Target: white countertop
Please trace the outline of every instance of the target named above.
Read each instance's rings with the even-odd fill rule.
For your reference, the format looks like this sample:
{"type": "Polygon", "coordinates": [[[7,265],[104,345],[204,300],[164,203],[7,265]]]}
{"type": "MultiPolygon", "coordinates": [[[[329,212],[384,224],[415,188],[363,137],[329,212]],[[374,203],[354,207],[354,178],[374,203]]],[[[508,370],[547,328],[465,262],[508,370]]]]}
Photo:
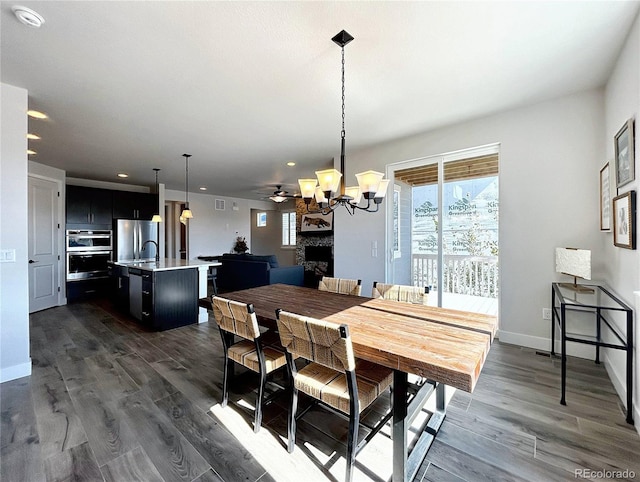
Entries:
{"type": "Polygon", "coordinates": [[[135,268],[148,271],[157,271],[178,269],[199,268],[219,267],[222,263],[215,261],[189,260],[163,258],[157,263],[154,261],[114,261],[112,264],[129,268],[135,268]]]}

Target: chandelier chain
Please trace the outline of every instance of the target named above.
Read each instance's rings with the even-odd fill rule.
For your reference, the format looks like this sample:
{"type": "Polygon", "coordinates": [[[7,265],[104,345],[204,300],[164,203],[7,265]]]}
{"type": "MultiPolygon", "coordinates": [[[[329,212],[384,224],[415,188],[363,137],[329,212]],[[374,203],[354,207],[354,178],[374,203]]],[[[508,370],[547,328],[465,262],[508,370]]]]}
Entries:
{"type": "Polygon", "coordinates": [[[345,136],[345,61],[344,46],[342,46],[342,84],[342,125],[341,136],[344,140],[345,136]]]}

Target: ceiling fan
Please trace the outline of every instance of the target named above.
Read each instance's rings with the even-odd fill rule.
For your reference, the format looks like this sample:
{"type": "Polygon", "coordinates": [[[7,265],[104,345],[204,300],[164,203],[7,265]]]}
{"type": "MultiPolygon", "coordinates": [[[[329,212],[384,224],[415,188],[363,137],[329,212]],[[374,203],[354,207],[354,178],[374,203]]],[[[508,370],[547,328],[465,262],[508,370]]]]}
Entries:
{"type": "Polygon", "coordinates": [[[300,194],[289,194],[289,192],[285,190],[282,190],[282,185],[276,185],[276,190],[270,195],[264,198],[271,200],[276,203],[282,203],[287,201],[292,198],[300,198],[300,194]]]}

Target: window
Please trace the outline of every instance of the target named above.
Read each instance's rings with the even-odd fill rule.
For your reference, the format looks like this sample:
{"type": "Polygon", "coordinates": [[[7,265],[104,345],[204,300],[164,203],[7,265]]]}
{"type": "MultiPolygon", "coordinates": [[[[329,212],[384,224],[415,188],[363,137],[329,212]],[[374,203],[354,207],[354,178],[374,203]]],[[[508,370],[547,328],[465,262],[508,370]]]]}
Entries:
{"type": "Polygon", "coordinates": [[[267,213],[265,212],[258,212],[257,215],[257,227],[266,227],[267,225],[267,213]]]}
{"type": "Polygon", "coordinates": [[[296,214],[295,210],[290,212],[282,212],[282,246],[296,246],[296,214]]]}

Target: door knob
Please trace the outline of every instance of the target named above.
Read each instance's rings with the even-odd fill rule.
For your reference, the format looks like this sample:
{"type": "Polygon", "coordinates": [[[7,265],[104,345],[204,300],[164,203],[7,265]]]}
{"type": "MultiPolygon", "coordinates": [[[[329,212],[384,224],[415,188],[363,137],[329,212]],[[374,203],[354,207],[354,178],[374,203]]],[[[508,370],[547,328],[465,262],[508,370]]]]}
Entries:
{"type": "Polygon", "coordinates": [[[30,263],[28,264],[31,264],[39,262],[40,261],[35,261],[30,259],[28,262],[30,263]]]}

